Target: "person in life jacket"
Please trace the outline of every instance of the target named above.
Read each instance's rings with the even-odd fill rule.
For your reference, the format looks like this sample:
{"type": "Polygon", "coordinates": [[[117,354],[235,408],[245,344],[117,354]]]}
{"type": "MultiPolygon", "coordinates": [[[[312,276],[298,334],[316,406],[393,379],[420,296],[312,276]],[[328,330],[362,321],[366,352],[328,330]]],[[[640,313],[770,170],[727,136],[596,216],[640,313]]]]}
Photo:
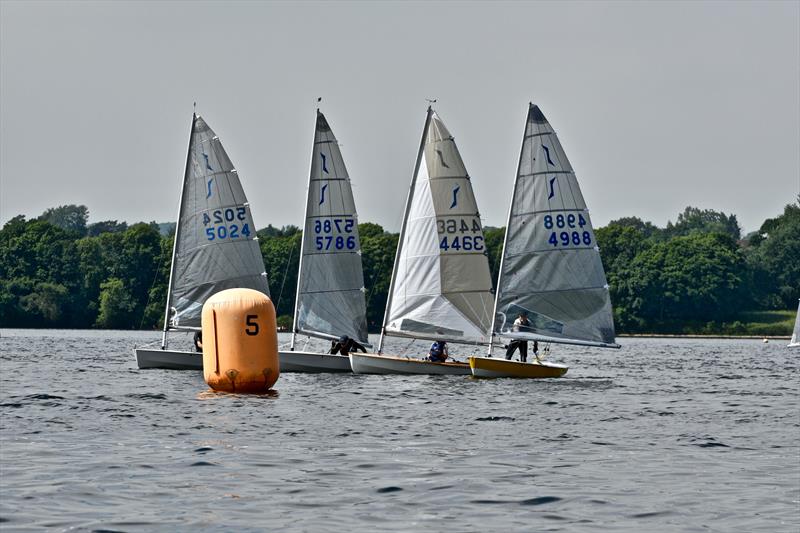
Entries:
{"type": "Polygon", "coordinates": [[[332,341],[330,352],[330,354],[338,354],[348,356],[351,351],[357,351],[359,350],[366,353],[366,348],[354,340],[345,335],[340,337],[338,341],[332,341]]]}
{"type": "Polygon", "coordinates": [[[447,346],[445,341],[435,341],[431,346],[429,353],[428,360],[435,362],[445,362],[448,357],[448,351],[447,346]]]}

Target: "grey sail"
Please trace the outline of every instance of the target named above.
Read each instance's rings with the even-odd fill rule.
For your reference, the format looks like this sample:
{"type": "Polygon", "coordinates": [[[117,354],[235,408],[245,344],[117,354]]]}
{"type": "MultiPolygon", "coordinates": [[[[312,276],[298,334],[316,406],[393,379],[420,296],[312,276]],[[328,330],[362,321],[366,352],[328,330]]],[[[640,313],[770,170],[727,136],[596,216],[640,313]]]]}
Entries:
{"type": "Polygon", "coordinates": [[[194,115],[173,252],[172,270],[168,300],[168,329],[200,329],[202,306],[208,297],[221,290],[238,287],[256,289],[269,296],[268,283],[249,206],[237,173],[217,136],[200,116],[194,115]]]}
{"type": "Polygon", "coordinates": [[[311,165],[296,307],[295,332],[332,339],[344,335],[367,344],[366,305],[357,215],[350,181],[338,143],[324,115],[318,111],[317,115],[311,165]]]}
{"type": "Polygon", "coordinates": [[[470,343],[487,343],[492,320],[492,284],[481,221],[470,179],[453,138],[437,114],[429,108],[416,169],[412,181],[393,274],[384,327],[386,335],[470,343]]]}
{"type": "Polygon", "coordinates": [[[792,347],[800,347],[800,305],[799,303],[793,332],[789,346],[792,347]]]}
{"type": "Polygon", "coordinates": [[[507,227],[507,231],[499,277],[494,330],[499,334],[513,338],[536,339],[555,342],[616,347],[612,311],[607,283],[589,214],[574,172],[553,129],[539,108],[531,103],[529,108],[507,227]],[[530,326],[514,327],[514,322],[520,312],[527,313],[530,326]]]}

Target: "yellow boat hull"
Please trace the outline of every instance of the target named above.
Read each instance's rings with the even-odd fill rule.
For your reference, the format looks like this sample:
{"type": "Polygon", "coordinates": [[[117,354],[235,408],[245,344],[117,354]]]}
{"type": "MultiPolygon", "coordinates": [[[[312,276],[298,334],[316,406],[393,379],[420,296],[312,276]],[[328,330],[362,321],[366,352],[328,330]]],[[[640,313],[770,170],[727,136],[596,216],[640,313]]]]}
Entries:
{"type": "Polygon", "coordinates": [[[492,378],[506,377],[517,378],[555,378],[564,375],[567,371],[569,367],[559,364],[534,361],[527,363],[502,359],[479,357],[469,357],[469,363],[473,376],[477,377],[492,378]]]}

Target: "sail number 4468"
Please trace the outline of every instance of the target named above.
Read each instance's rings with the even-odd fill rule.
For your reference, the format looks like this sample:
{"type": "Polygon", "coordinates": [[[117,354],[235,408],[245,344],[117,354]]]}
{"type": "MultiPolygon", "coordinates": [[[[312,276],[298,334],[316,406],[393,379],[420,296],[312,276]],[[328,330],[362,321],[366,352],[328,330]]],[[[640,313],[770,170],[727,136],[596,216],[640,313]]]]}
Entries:
{"type": "Polygon", "coordinates": [[[203,223],[206,227],[205,231],[208,242],[217,239],[226,239],[247,238],[252,234],[248,223],[239,224],[239,221],[246,221],[246,211],[245,207],[237,207],[235,208],[217,209],[209,213],[203,213],[203,223]],[[207,227],[210,223],[212,227],[207,227]]]}

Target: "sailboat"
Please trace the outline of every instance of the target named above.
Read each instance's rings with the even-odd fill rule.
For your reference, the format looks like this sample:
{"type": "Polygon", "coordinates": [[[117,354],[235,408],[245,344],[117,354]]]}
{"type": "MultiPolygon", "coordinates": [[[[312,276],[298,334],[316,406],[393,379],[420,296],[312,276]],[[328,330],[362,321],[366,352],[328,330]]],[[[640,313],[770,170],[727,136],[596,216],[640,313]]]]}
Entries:
{"type": "MultiPolygon", "coordinates": [[[[495,299],[493,333],[514,340],[569,344],[617,349],[609,291],[590,217],[574,172],[553,129],[538,106],[530,104],[527,116],[519,162],[508,217],[495,299]],[[515,324],[517,316],[527,314],[528,325],[515,324]]],[[[567,372],[567,366],[539,361],[537,356],[527,363],[491,358],[491,342],[488,357],[471,357],[469,361],[474,377],[558,377],[567,372]]]]}
{"type": "Polygon", "coordinates": [[[333,340],[345,335],[363,345],[368,344],[365,293],[357,215],[350,181],[337,140],[325,116],[317,109],[306,210],[298,278],[293,330],[290,349],[279,351],[281,372],[351,372],[350,362],[347,356],[295,350],[297,333],[333,340]]]}
{"type": "Polygon", "coordinates": [[[434,362],[416,358],[382,355],[385,336],[390,336],[478,345],[488,344],[487,333],[491,328],[492,283],[482,226],[470,179],[453,138],[438,115],[429,106],[404,214],[377,354],[350,353],[352,372],[386,374],[471,374],[467,362],[434,362]]]}
{"type": "Polygon", "coordinates": [[[202,353],[168,349],[168,333],[176,331],[200,331],[202,307],[208,297],[221,290],[238,287],[255,289],[269,296],[268,282],[249,205],[238,176],[218,137],[201,117],[193,113],[189,142],[173,248],[162,339],[160,349],[139,348],[135,350],[138,368],[161,368],[187,370],[202,369],[202,353]]]}
{"type": "Polygon", "coordinates": [[[792,336],[788,347],[800,347],[800,303],[798,306],[798,310],[795,322],[792,336]]]}

